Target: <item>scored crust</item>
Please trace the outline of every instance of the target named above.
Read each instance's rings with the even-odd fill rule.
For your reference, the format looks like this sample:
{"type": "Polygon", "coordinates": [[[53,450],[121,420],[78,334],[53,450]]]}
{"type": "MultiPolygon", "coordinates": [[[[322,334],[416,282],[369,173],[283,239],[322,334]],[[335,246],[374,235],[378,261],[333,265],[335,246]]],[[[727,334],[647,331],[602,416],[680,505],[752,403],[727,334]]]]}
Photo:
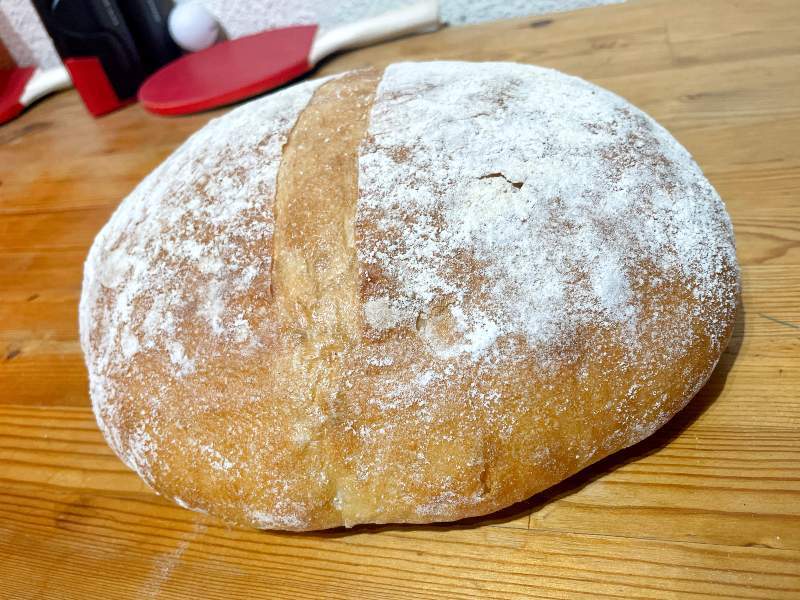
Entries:
{"type": "Polygon", "coordinates": [[[241,107],[201,129],[137,187],[101,231],[87,258],[80,314],[93,406],[102,430],[113,450],[155,490],[182,505],[254,527],[303,530],[376,522],[430,522],[486,514],[529,496],[653,432],[684,406],[709,377],[731,334],[738,295],[738,275],[730,223],[719,197],[686,151],[656,122],[612,93],[554,71],[510,63],[405,63],[304,83],[241,107]]]}

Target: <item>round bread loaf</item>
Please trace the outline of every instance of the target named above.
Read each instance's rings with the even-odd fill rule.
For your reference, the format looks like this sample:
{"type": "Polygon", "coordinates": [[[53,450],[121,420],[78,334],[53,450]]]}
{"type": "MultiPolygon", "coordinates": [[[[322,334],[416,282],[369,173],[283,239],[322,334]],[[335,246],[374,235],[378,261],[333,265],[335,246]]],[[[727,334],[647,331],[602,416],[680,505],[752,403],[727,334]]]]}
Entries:
{"type": "Polygon", "coordinates": [[[486,514],[521,500],[652,433],[686,404],[710,376],[733,329],[739,284],[731,225],[722,202],[685,149],[652,119],[612,93],[555,71],[518,64],[436,62],[397,64],[303,83],[237,108],[195,133],[127,197],[97,237],[86,262],[80,322],[96,419],[113,450],[153,488],[181,505],[253,527],[298,530],[392,522],[423,523],[486,514]]]}

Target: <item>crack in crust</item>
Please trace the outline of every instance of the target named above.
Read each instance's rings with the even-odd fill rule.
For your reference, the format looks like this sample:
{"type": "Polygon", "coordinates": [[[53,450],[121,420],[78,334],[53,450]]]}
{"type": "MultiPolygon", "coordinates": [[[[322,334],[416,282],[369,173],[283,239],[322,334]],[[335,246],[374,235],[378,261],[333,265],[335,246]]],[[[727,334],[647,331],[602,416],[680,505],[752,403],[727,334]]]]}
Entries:
{"type": "Polygon", "coordinates": [[[273,286],[280,336],[297,337],[303,360],[295,360],[295,352],[284,354],[286,376],[304,384],[287,401],[323,415],[316,425],[308,452],[318,452],[325,465],[327,507],[318,507],[317,511],[334,510],[348,523],[353,506],[344,499],[353,495],[342,489],[340,452],[342,423],[337,408],[344,358],[361,340],[361,330],[358,263],[353,238],[353,225],[358,194],[358,149],[367,127],[369,112],[381,74],[378,70],[350,72],[321,86],[297,121],[284,148],[278,176],[274,209],[275,229],[273,240],[273,286]]]}

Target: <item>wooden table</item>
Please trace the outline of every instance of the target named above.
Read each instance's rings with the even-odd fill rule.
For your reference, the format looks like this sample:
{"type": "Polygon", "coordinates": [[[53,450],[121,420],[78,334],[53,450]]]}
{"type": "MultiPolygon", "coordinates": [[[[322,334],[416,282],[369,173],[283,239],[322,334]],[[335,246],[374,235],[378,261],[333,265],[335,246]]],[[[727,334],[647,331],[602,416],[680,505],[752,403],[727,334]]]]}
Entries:
{"type": "Polygon", "coordinates": [[[733,340],[711,381],[683,413],[649,440],[600,463],[527,502],[486,518],[426,527],[368,527],[311,534],[284,534],[234,530],[168,503],[151,492],[111,454],[95,424],[87,395],[87,380],[77,339],[77,309],[83,260],[91,240],[122,197],[191,132],[207,122],[211,114],[169,120],[148,115],[136,105],[98,120],[90,119],[73,91],[48,99],[0,131],[0,598],[6,598],[497,598],[701,597],[800,598],[800,3],[796,0],[752,1],[633,0],[624,5],[442,31],[348,54],[325,64],[320,73],[404,59],[444,58],[510,60],[554,66],[612,89],[652,114],[689,148],[726,201],[734,222],[743,274],[743,304],[733,340]]]}

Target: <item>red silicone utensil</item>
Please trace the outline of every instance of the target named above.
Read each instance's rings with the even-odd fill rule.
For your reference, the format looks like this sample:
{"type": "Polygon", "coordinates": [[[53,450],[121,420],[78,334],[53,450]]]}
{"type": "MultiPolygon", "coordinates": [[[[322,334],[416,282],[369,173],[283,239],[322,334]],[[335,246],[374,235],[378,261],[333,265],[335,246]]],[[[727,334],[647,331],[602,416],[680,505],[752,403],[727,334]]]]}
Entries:
{"type": "Polygon", "coordinates": [[[185,55],[151,75],[139,89],[138,99],[149,111],[164,115],[188,114],[232,103],[272,89],[296,78],[313,68],[319,60],[337,51],[360,46],[431,28],[438,24],[438,1],[427,0],[417,4],[368,19],[321,32],[316,25],[300,26],[270,30],[217,44],[205,50],[185,55]]]}
{"type": "Polygon", "coordinates": [[[33,67],[13,67],[9,69],[0,70],[0,124],[9,121],[18,115],[29,105],[45,95],[70,86],[71,80],[66,70],[62,67],[44,70],[33,67]]]}

